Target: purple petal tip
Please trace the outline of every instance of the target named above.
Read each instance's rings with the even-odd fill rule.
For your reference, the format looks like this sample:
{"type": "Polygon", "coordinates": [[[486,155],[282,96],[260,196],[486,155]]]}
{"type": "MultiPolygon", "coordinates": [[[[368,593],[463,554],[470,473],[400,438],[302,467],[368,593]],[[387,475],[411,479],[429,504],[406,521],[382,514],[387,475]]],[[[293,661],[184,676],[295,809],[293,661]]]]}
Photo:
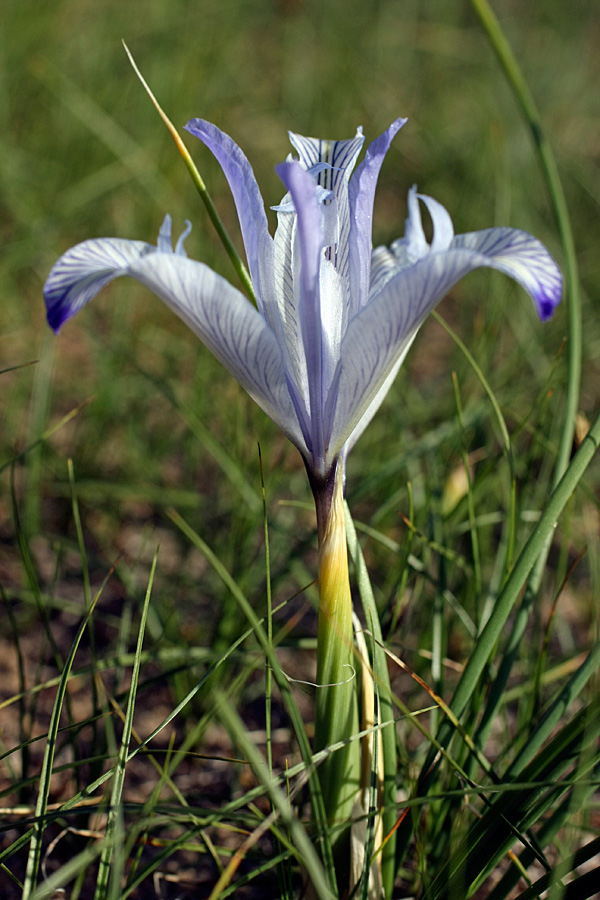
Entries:
{"type": "Polygon", "coordinates": [[[64,297],[61,295],[57,297],[55,292],[48,289],[44,290],[44,299],[46,307],[46,316],[48,324],[55,334],[59,333],[62,326],[70,316],[70,311],[69,306],[64,303],[64,297]]]}
{"type": "Polygon", "coordinates": [[[545,322],[552,317],[556,308],[560,304],[562,293],[562,279],[560,284],[556,290],[540,292],[536,298],[536,306],[540,320],[545,322]]]}

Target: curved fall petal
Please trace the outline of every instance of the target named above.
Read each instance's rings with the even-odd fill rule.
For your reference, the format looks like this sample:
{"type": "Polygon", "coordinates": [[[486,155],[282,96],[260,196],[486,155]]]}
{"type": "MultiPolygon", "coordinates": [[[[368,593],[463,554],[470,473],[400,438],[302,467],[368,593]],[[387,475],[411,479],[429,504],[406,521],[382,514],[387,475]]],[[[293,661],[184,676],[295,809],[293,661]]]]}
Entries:
{"type": "Polygon", "coordinates": [[[477,232],[463,234],[455,237],[451,246],[452,251],[471,254],[473,260],[478,259],[477,265],[489,266],[508,275],[520,284],[532,297],[541,321],[549,319],[560,302],[562,293],[562,276],[553,258],[541,242],[524,231],[508,228],[493,228],[477,232]]]}
{"type": "Polygon", "coordinates": [[[305,456],[307,451],[286,384],[286,375],[278,342],[263,318],[242,293],[204,264],[190,260],[182,254],[170,251],[165,239],[169,231],[162,230],[159,244],[162,250],[142,242],[99,239],[85,242],[69,250],[54,266],[46,283],[45,292],[49,323],[56,329],[98,293],[105,284],[119,276],[128,275],[152,290],[187,324],[265,412],[269,415],[305,456]]]}
{"type": "Polygon", "coordinates": [[[224,365],[261,408],[266,412],[302,452],[306,450],[287,387],[281,352],[275,336],[263,318],[242,293],[204,264],[178,257],[157,254],[141,260],[132,267],[129,274],[156,294],[190,327],[220,362],[224,365]]]}
{"type": "Polygon", "coordinates": [[[363,414],[354,427],[343,446],[343,452],[345,458],[366,429],[381,405],[394,382],[416,335],[418,331],[415,331],[409,340],[404,343],[396,360],[380,387],[363,414]]]}
{"type": "MultiPolygon", "coordinates": [[[[446,252],[428,252],[412,265],[406,263],[406,255],[402,259],[403,267],[386,281],[367,306],[350,324],[342,344],[342,366],[330,452],[336,452],[352,435],[356,428],[361,433],[361,421],[370,418],[372,405],[376,409],[382,401],[384,384],[390,384],[389,375],[404,356],[421,324],[434,307],[462,277],[477,268],[490,267],[508,274],[522,285],[533,299],[541,318],[547,318],[560,300],[562,281],[559,270],[545,247],[529,234],[518,230],[501,228],[455,237],[446,252]]],[[[404,254],[405,246],[400,241],[400,249],[404,254]]]]}
{"type": "Polygon", "coordinates": [[[44,286],[44,297],[46,305],[48,325],[57,333],[65,322],[73,316],[84,306],[106,285],[116,278],[127,273],[129,266],[135,261],[148,254],[157,252],[157,248],[149,243],[115,238],[89,239],[77,245],[67,251],[53,266],[44,286]]]}

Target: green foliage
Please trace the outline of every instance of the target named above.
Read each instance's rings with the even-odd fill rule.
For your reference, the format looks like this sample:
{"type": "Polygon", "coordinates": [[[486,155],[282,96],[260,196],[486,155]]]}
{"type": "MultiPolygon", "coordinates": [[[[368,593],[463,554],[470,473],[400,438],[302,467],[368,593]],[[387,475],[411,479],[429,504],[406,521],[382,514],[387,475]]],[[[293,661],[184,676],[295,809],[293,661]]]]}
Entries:
{"type": "MultiPolygon", "coordinates": [[[[318,775],[325,752],[312,756],[316,543],[308,482],[297,454],[179,321],[134,283],[117,282],[55,339],[45,327],[40,286],[59,252],[93,234],[154,239],[165,212],[194,223],[187,250],[230,278],[235,276],[163,125],[129,66],[120,41],[124,37],[158,99],[176,125],[201,115],[233,134],[252,162],[268,204],[283,194],[273,168],[288,152],[286,130],[343,138],[361,124],[371,139],[400,114],[410,117],[385,161],[375,212],[375,240],[388,242],[402,233],[407,189],[413,182],[449,207],[458,233],[501,223],[527,228],[551,247],[567,273],[569,295],[551,323],[541,327],[526,296],[501,276],[477,272],[455,289],[439,310],[449,330],[433,319],[424,327],[389,397],[349,459],[347,496],[359,542],[350,527],[351,555],[380,697],[385,769],[386,830],[399,826],[382,857],[396,897],[451,898],[585,898],[599,892],[597,793],[600,768],[598,699],[600,562],[598,422],[571,460],[575,413],[593,419],[599,407],[600,328],[593,304],[598,288],[597,110],[592,85],[598,83],[597,14],[593,4],[496,5],[502,32],[484,3],[308,0],[152,0],[130,4],[108,0],[22,1],[3,8],[0,54],[0,219],[4,247],[0,267],[0,596],[5,626],[0,635],[0,897],[41,899],[64,886],[70,899],[174,896],[294,899],[308,873],[320,898],[336,892],[318,775]],[[267,517],[262,508],[257,441],[261,442],[267,517]],[[580,353],[578,312],[585,323],[580,353]]],[[[222,174],[204,147],[184,138],[239,249],[235,211],[222,174]]]]}

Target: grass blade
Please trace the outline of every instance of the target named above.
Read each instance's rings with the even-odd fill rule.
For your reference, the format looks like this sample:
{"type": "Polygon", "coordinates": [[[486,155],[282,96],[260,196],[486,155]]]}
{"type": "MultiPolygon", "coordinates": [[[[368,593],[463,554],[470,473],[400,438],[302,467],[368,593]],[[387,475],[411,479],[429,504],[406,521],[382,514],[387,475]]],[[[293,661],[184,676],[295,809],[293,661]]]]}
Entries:
{"type": "Polygon", "coordinates": [[[133,723],[133,718],[147,616],[158,556],[158,548],[153,561],[141,615],[138,637],[124,724],[118,760],[114,772],[113,787],[110,802],[95,893],[95,900],[103,900],[107,896],[112,857],[116,842],[119,813],[124,783],[133,723]]]}
{"type": "MultiPolygon", "coordinates": [[[[579,401],[582,363],[582,334],[581,305],[577,257],[569,212],[553,151],[546,137],[536,105],[515,57],[496,17],[487,0],[471,0],[471,4],[493,48],[529,128],[554,209],[565,258],[565,264],[568,325],[568,377],[566,403],[560,443],[553,483],[556,487],[567,468],[572,447],[579,401]]],[[[529,588],[537,593],[549,545],[548,543],[535,569],[529,588]]]]}
{"type": "Polygon", "coordinates": [[[333,900],[334,896],[329,879],[304,828],[294,814],[289,801],[275,784],[266,764],[256,748],[249,739],[244,724],[220,689],[215,694],[215,703],[219,716],[232,738],[248,759],[257,778],[266,788],[274,808],[278,815],[291,832],[294,847],[299,859],[309,876],[318,897],[322,900],[333,900]]]}
{"type": "MultiPolygon", "coordinates": [[[[290,689],[290,684],[282,670],[277,656],[262,625],[252,607],[230,574],[203,539],[175,511],[171,511],[170,517],[194,545],[198,547],[228,588],[250,624],[271,666],[291,720],[305,766],[310,771],[312,767],[312,754],[302,719],[290,689]]],[[[322,794],[317,773],[313,771],[309,780],[309,787],[314,815],[322,850],[324,865],[332,886],[336,884],[332,852],[322,794]]]]}
{"type": "MultiPolygon", "coordinates": [[[[366,619],[372,629],[374,662],[373,668],[377,675],[377,686],[379,693],[379,722],[383,725],[394,720],[394,710],[386,656],[379,617],[367,569],[349,508],[346,503],[346,524],[348,548],[355,571],[355,576],[366,619]]],[[[396,816],[397,775],[396,732],[393,726],[381,728],[384,774],[383,799],[384,812],[383,817],[384,836],[389,836],[382,852],[382,867],[383,883],[386,896],[391,897],[395,873],[395,846],[396,840],[394,828],[396,816]]]]}
{"type": "Polygon", "coordinates": [[[38,876],[41,857],[42,843],[45,820],[50,789],[50,785],[61,713],[74,658],[84,633],[100,595],[99,591],[94,598],[79,628],[68,655],[60,679],[52,711],[45,751],[40,776],[40,782],[35,812],[36,820],[32,830],[23,894],[23,900],[28,900],[34,891],[38,876]]]}

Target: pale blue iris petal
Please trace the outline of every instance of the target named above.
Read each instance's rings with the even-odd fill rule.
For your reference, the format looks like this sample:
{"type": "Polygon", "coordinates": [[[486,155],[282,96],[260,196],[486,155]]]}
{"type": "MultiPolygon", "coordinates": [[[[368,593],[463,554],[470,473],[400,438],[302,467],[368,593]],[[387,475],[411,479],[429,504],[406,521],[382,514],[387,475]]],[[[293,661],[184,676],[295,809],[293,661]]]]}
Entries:
{"type": "MultiPolygon", "coordinates": [[[[330,194],[329,200],[321,205],[321,215],[322,243],[325,253],[325,258],[331,260],[334,266],[338,265],[336,262],[338,254],[338,243],[340,239],[338,212],[338,205],[335,195],[330,194]]],[[[319,196],[317,191],[317,200],[319,203],[319,196]]]]}
{"type": "Polygon", "coordinates": [[[167,213],[164,218],[159,231],[157,242],[157,248],[159,252],[169,253],[173,252],[172,243],[172,223],[171,216],[167,213]]]}
{"type": "Polygon", "coordinates": [[[512,277],[528,292],[534,301],[540,319],[544,321],[550,318],[560,301],[562,293],[562,276],[553,258],[541,242],[526,232],[510,228],[495,228],[461,235],[454,238],[450,250],[469,252],[476,258],[483,260],[473,265],[490,266],[512,277]]]}
{"type": "Polygon", "coordinates": [[[331,242],[331,249],[328,255],[334,265],[339,277],[341,288],[343,292],[343,326],[344,330],[350,314],[351,297],[350,274],[350,236],[351,226],[348,185],[345,180],[339,184],[335,206],[337,226],[337,235],[335,243],[331,242]]]}
{"type": "Polygon", "coordinates": [[[235,378],[255,401],[273,420],[302,452],[306,450],[286,384],[286,375],[280,350],[275,336],[262,317],[242,293],[204,264],[177,255],[155,254],[139,260],[130,267],[129,274],[156,294],[182,319],[235,378]]]}
{"type": "Polygon", "coordinates": [[[349,248],[349,283],[352,294],[351,301],[351,314],[355,314],[367,303],[369,292],[372,239],[372,225],[374,198],[377,181],[383,160],[396,133],[405,123],[407,119],[398,119],[368,147],[365,157],[350,180],[349,189],[349,204],[350,232],[348,240],[349,248]]]}
{"type": "Polygon", "coordinates": [[[309,409],[310,405],[306,361],[298,308],[300,303],[299,266],[300,255],[297,238],[297,218],[290,198],[291,212],[278,212],[278,225],[274,239],[274,283],[279,312],[278,340],[282,351],[285,367],[289,375],[292,395],[304,433],[309,432],[309,409]]]}
{"type": "Polygon", "coordinates": [[[317,200],[316,186],[312,177],[298,162],[280,164],[276,170],[292,196],[296,214],[298,253],[293,266],[294,289],[305,357],[310,405],[310,421],[312,440],[310,448],[316,468],[321,469],[324,450],[323,431],[323,411],[327,387],[323,380],[323,354],[324,350],[319,273],[323,258],[322,209],[317,200]]]}
{"type": "Polygon", "coordinates": [[[331,451],[339,450],[356,432],[356,436],[362,432],[362,421],[368,422],[385,395],[385,386],[391,386],[390,373],[398,368],[398,363],[405,355],[419,327],[428,313],[450,288],[469,268],[454,272],[447,263],[447,255],[429,254],[417,263],[389,279],[379,292],[350,324],[341,346],[342,367],[335,418],[331,438],[331,451]]]}
{"type": "Polygon", "coordinates": [[[409,218],[407,222],[407,236],[392,243],[389,249],[383,246],[375,248],[372,253],[371,266],[371,277],[369,291],[369,299],[373,298],[391,278],[405,268],[412,265],[420,258],[430,252],[443,252],[449,248],[454,238],[454,232],[451,217],[441,203],[426,195],[417,194],[414,187],[409,194],[409,218]],[[420,211],[417,202],[418,198],[424,202],[432,219],[434,231],[433,239],[430,248],[425,239],[421,222],[420,211]]]}
{"type": "Polygon", "coordinates": [[[192,228],[192,224],[189,220],[185,220],[185,228],[178,239],[176,243],[175,251],[174,251],[176,255],[187,256],[184,245],[184,242],[191,232],[192,228]]]}
{"type": "Polygon", "coordinates": [[[415,261],[426,255],[429,251],[429,246],[427,242],[423,228],[418,196],[416,186],[414,186],[409,190],[408,199],[408,216],[405,223],[405,239],[407,252],[415,261]]]}
{"type": "Polygon", "coordinates": [[[192,261],[170,249],[170,221],[165,221],[161,230],[160,244],[163,250],[143,242],[107,238],[87,241],[72,248],[59,259],[49,274],[44,290],[49,324],[56,330],[117,276],[129,275],[148,287],[181,317],[305,456],[307,449],[287,387],[287,379],[277,339],[262,317],[243,295],[205,265],[192,261]]]}
{"type": "MultiPolygon", "coordinates": [[[[342,279],[332,262],[324,259],[321,265],[319,279],[320,283],[322,343],[322,363],[323,395],[326,400],[340,358],[341,344],[346,325],[346,304],[345,287],[342,279]]],[[[328,427],[326,422],[325,427],[326,434],[328,427]]]]}
{"type": "MultiPolygon", "coordinates": [[[[145,242],[113,238],[101,238],[88,240],[75,246],[66,252],[53,266],[44,286],[44,297],[46,305],[48,323],[55,332],[59,331],[62,325],[98,294],[100,290],[114,279],[127,273],[131,264],[145,256],[157,253],[157,247],[145,242]]],[[[170,219],[167,224],[169,232],[169,249],[170,247],[170,219]]]]}
{"type": "Polygon", "coordinates": [[[251,166],[244,153],[232,139],[214,125],[201,119],[193,119],[184,127],[192,134],[197,137],[209,148],[220,164],[227,179],[235,202],[239,220],[250,273],[260,309],[265,307],[264,311],[268,318],[267,304],[273,299],[272,274],[272,263],[273,249],[263,200],[251,166]]]}
{"type": "Polygon", "coordinates": [[[424,202],[427,207],[429,213],[433,224],[433,236],[430,248],[431,252],[443,252],[449,248],[454,237],[454,231],[451,217],[443,205],[428,195],[418,194],[418,198],[424,202]]]}
{"type": "Polygon", "coordinates": [[[372,250],[369,293],[369,302],[383,287],[387,282],[403,268],[414,264],[414,260],[409,256],[405,241],[403,239],[393,243],[390,248],[384,246],[380,246],[372,250]]]}
{"type": "Polygon", "coordinates": [[[331,440],[331,450],[339,449],[360,427],[363,416],[369,416],[371,404],[377,407],[383,398],[384,385],[389,383],[389,374],[403,357],[424,319],[452,287],[469,272],[480,267],[491,267],[509,274],[530,293],[542,318],[549,316],[560,298],[562,282],[558,267],[541,243],[526,233],[512,229],[492,229],[488,231],[458,236],[446,253],[428,253],[416,263],[403,269],[389,279],[361,313],[352,320],[341,345],[342,367],[337,405],[331,440]]]}
{"type": "Polygon", "coordinates": [[[360,419],[354,427],[344,445],[344,455],[347,455],[367,427],[382,403],[394,382],[408,352],[417,333],[416,330],[410,339],[403,344],[401,351],[392,368],[360,419]]]}

